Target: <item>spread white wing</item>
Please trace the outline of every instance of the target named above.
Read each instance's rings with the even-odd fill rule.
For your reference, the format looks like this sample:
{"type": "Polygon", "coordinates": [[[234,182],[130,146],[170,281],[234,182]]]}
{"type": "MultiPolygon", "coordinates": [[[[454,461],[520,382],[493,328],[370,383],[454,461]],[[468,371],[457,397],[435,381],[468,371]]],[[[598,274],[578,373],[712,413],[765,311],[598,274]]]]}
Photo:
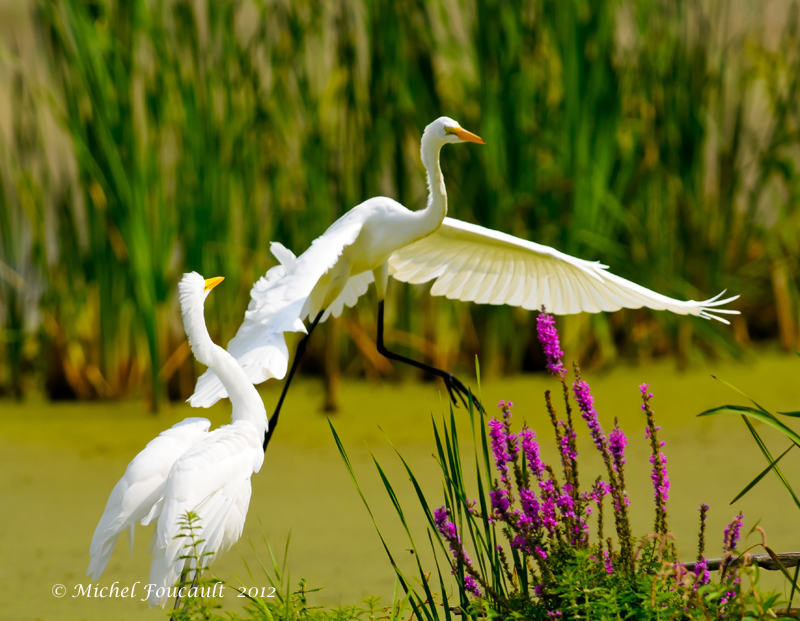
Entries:
{"type": "Polygon", "coordinates": [[[189,510],[199,515],[197,539],[204,541],[197,546],[198,557],[206,552],[214,553],[204,558],[208,564],[232,546],[242,534],[251,493],[250,476],[259,470],[263,462],[262,434],[248,421],[238,421],[213,431],[176,461],[169,474],[154,541],[154,555],[149,582],[157,586],[150,591],[150,605],[164,604],[167,598],[166,589],[174,585],[186,565],[186,559],[178,558],[192,552],[184,547],[188,541],[186,537],[179,537],[181,520],[189,510]]]}
{"type": "Polygon", "coordinates": [[[339,317],[343,311],[344,307],[352,308],[357,302],[358,298],[366,293],[370,284],[374,281],[374,275],[372,271],[366,271],[357,275],[350,277],[341,293],[327,309],[321,320],[322,323],[330,316],[339,317]]]}
{"type": "Polygon", "coordinates": [[[204,418],[187,418],[162,433],[150,442],[129,464],[124,475],[112,490],[104,512],[93,535],[90,551],[91,560],[87,573],[94,580],[98,580],[107,566],[120,534],[127,529],[132,553],[135,524],[156,512],[156,508],[163,494],[169,472],[176,460],[205,435],[211,424],[204,418]]]}
{"type": "Polygon", "coordinates": [[[483,304],[506,304],[536,311],[544,304],[548,312],[556,314],[609,311],[644,307],[729,322],[716,314],[738,314],[738,311],[717,308],[738,298],[719,299],[722,294],[705,301],[681,301],[662,295],[608,272],[605,265],[575,258],[548,247],[476,225],[445,217],[440,228],[433,234],[394,252],[389,260],[390,274],[400,281],[417,284],[435,280],[430,294],[483,304]]]}
{"type": "MultiPolygon", "coordinates": [[[[299,257],[295,257],[292,252],[277,242],[271,243],[271,251],[281,263],[256,282],[251,291],[251,299],[243,323],[226,349],[238,362],[254,385],[271,378],[283,379],[287,371],[289,353],[283,333],[290,331],[306,332],[302,321],[308,313],[307,301],[317,283],[334,265],[346,247],[355,241],[362,227],[362,213],[353,210],[338,220],[299,257]]],[[[195,391],[188,401],[195,407],[209,407],[228,394],[213,371],[208,370],[198,380],[195,391]]],[[[351,307],[359,295],[365,293],[368,282],[361,275],[350,279],[340,295],[329,308],[324,318],[331,312],[338,316],[344,303],[351,307]]]]}

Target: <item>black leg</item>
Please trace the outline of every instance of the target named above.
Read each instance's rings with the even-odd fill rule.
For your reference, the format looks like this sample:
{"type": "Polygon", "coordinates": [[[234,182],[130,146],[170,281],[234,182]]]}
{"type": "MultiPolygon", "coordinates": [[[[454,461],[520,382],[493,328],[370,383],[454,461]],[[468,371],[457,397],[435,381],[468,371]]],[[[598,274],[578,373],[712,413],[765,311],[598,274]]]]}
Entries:
{"type": "Polygon", "coordinates": [[[305,352],[308,340],[321,319],[324,311],[320,311],[315,319],[310,325],[306,335],[299,343],[295,355],[294,359],[278,402],[273,414],[269,421],[268,429],[265,435],[263,446],[265,452],[278,422],[278,418],[290,384],[297,369],[300,360],[305,352]]]}
{"type": "MultiPolygon", "coordinates": [[[[466,386],[451,373],[426,364],[400,355],[389,351],[385,346],[384,341],[384,301],[380,300],[378,307],[378,324],[377,347],[378,351],[387,358],[405,363],[414,366],[439,377],[443,379],[453,404],[458,405],[457,395],[466,408],[468,408],[467,398],[471,395],[466,386]]],[[[483,407],[477,398],[473,393],[472,398],[472,402],[476,409],[483,411],[483,407]]]]}
{"type": "MultiPolygon", "coordinates": [[[[178,592],[180,592],[180,589],[184,583],[186,578],[186,573],[185,571],[181,573],[180,578],[178,582],[178,592]]],[[[180,607],[180,603],[181,599],[179,595],[176,598],[174,606],[173,611],[178,609],[180,607]]],[[[175,621],[175,617],[171,616],[169,621],[175,621]]]]}

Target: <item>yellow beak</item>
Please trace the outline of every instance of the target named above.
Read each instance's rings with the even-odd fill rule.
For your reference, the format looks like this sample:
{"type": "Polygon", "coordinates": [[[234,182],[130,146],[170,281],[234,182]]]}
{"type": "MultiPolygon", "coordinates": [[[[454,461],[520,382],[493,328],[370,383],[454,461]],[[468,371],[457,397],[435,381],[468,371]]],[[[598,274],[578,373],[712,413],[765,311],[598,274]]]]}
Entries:
{"type": "Polygon", "coordinates": [[[215,278],[206,279],[204,285],[204,291],[209,291],[211,290],[224,280],[224,277],[213,277],[215,278]]]}
{"type": "Polygon", "coordinates": [[[460,127],[450,131],[455,135],[459,137],[462,140],[479,144],[486,144],[485,140],[484,140],[475,134],[464,129],[460,127]]]}

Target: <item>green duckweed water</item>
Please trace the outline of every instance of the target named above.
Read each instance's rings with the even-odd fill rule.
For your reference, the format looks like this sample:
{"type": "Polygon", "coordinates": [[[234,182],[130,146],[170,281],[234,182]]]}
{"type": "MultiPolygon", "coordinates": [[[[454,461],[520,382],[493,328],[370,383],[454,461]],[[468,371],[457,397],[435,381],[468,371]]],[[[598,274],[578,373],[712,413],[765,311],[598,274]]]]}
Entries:
{"type": "MultiPolygon", "coordinates": [[[[180,404],[153,418],[141,403],[0,403],[0,497],[5,511],[0,512],[0,578],[4,589],[2,618],[114,620],[163,619],[161,610],[149,611],[139,584],[136,598],[75,598],[75,584],[87,585],[88,545],[109,494],[130,460],[157,433],[187,416],[208,415],[215,426],[228,421],[228,402],[201,412],[180,404]],[[50,591],[56,583],[67,587],[66,596],[58,599],[50,591]]],[[[724,525],[740,510],[744,510],[748,530],[759,519],[775,551],[799,550],[799,513],[772,476],[733,507],[728,503],[766,464],[738,418],[695,418],[701,410],[726,403],[745,403],[741,397],[711,377],[712,373],[734,384],[773,411],[796,410],[800,404],[797,358],[767,353],[748,363],[722,363],[681,373],[668,363],[616,369],[605,375],[587,373],[605,429],[617,415],[628,436],[628,476],[634,533],[641,536],[652,529],[653,511],[647,447],[637,385],[650,382],[671,478],[669,528],[676,536],[680,553],[688,560],[695,554],[699,502],[711,504],[707,556],[719,556],[724,525]]],[[[253,494],[244,535],[238,544],[214,563],[212,572],[229,582],[268,587],[257,558],[269,563],[264,537],[281,550],[291,530],[289,565],[293,582],[306,577],[311,587],[325,587],[311,602],[351,604],[372,593],[389,600],[395,579],[376,534],[337,453],[321,409],[323,394],[320,381],[302,378],[290,393],[279,429],[261,471],[252,478],[253,494]],[[250,579],[244,562],[254,571],[250,579]]],[[[381,428],[410,463],[434,505],[441,501],[440,473],[434,461],[430,417],[446,411],[439,383],[381,383],[346,381],[342,388],[342,411],[331,418],[344,441],[366,495],[393,552],[412,569],[408,546],[371,461],[370,451],[387,470],[423,545],[423,516],[381,428]]],[[[538,432],[546,459],[556,464],[551,432],[543,404],[543,390],[557,386],[551,378],[539,375],[485,381],[482,394],[491,414],[499,399],[512,399],[517,423],[524,419],[538,432]]],[[[148,580],[150,528],[138,528],[132,558],[123,537],[99,583],[106,587],[117,581],[120,588],[148,580]]],[[[581,421],[578,427],[582,482],[586,485],[601,469],[581,421]]],[[[790,453],[782,463],[789,480],[798,481],[798,457],[790,453]]],[[[788,443],[759,425],[774,453],[788,443]]],[[[269,410],[277,400],[279,384],[262,391],[269,410]]],[[[235,610],[242,600],[228,589],[225,608],[235,610]]],[[[779,576],[770,575],[766,584],[780,586],[779,576]]]]}

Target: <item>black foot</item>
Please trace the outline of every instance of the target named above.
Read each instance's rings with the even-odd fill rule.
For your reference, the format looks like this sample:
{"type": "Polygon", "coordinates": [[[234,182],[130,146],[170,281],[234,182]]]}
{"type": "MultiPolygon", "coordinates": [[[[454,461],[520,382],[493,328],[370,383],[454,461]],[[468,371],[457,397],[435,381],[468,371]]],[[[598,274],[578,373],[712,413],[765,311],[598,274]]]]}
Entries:
{"type": "Polygon", "coordinates": [[[475,395],[470,393],[468,389],[454,374],[447,372],[443,379],[453,404],[458,407],[457,395],[464,407],[469,409],[469,405],[467,399],[471,397],[474,408],[485,413],[482,405],[475,395]]]}

